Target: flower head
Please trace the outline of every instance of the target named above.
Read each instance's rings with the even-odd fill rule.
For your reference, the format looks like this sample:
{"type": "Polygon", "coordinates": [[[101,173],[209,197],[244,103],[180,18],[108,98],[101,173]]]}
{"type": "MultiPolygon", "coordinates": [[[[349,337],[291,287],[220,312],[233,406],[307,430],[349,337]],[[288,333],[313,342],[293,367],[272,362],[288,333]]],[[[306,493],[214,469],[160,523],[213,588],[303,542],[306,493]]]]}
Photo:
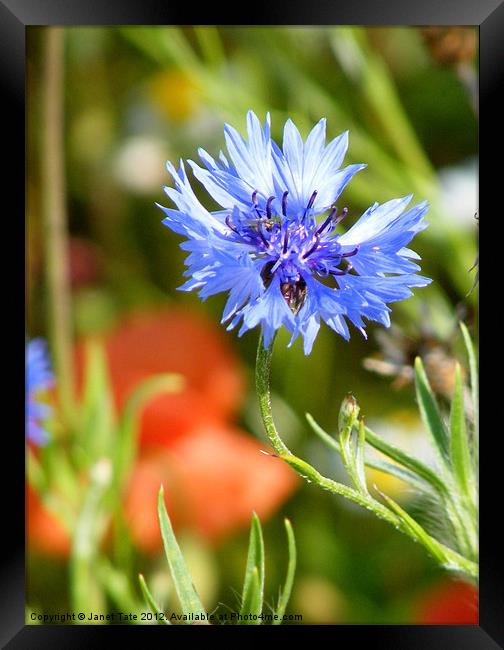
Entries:
{"type": "Polygon", "coordinates": [[[51,412],[51,408],[39,400],[39,393],[51,387],[54,380],[49,361],[46,342],[41,337],[30,341],[26,346],[26,355],[25,359],[26,373],[25,379],[26,383],[26,431],[29,440],[35,444],[40,445],[45,444],[48,440],[48,434],[43,427],[43,421],[48,418],[51,412]]]}
{"type": "Polygon", "coordinates": [[[248,143],[232,126],[226,125],[224,131],[230,162],[221,151],[218,162],[202,149],[198,151],[204,168],[189,160],[195,177],[222,209],[210,213],[197,199],[190,184],[182,160],[178,172],[170,162],[167,166],[176,186],[164,188],[178,209],[159,207],[167,214],[162,223],[189,239],[180,246],[189,252],[186,275],[190,279],[179,289],[188,290],[198,289],[202,298],[221,292],[229,292],[222,320],[231,329],[241,322],[239,335],[261,324],[265,346],[269,345],[276,331],[283,325],[293,334],[291,344],[301,333],[306,354],[310,353],[322,319],[345,339],[349,339],[348,320],[365,335],[363,318],[390,326],[388,303],[410,297],[410,287],[427,285],[431,280],[417,275],[416,253],[405,247],[424,226],[423,218],[428,208],[425,201],[405,211],[412,196],[372,205],[348,231],[340,235],[338,227],[348,209],[339,210],[334,204],[354,174],[366,166],[362,164],[341,167],[348,145],[348,131],[325,145],[325,119],[319,120],[304,142],[291,119],[285,123],[282,149],[271,139],[269,114],[263,127],[255,114],[249,110],[247,118],[248,143]]]}

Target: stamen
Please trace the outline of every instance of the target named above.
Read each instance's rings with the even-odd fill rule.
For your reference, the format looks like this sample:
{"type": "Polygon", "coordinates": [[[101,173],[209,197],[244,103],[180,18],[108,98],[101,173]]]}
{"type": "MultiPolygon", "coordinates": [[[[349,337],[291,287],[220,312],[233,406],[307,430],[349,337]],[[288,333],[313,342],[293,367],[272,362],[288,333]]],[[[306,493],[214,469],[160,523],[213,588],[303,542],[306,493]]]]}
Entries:
{"type": "Polygon", "coordinates": [[[326,219],[323,223],[317,230],[315,234],[320,235],[326,228],[333,219],[338,209],[334,207],[326,219]]]}
{"type": "Polygon", "coordinates": [[[344,207],[341,213],[334,221],[334,226],[338,225],[346,216],[348,212],[348,208],[346,207],[344,207]]]}
{"type": "Polygon", "coordinates": [[[316,189],[312,194],[306,208],[305,213],[312,208],[313,205],[315,201],[318,192],[316,189]]]}
{"type": "Polygon", "coordinates": [[[283,254],[285,255],[287,251],[289,236],[289,232],[288,227],[285,232],[283,246],[283,254]]]}
{"type": "Polygon", "coordinates": [[[351,251],[346,253],[342,253],[341,256],[341,257],[346,258],[351,257],[357,254],[360,248],[360,246],[358,245],[351,251]]]}
{"type": "Polygon", "coordinates": [[[271,248],[271,243],[266,239],[262,230],[262,224],[263,223],[259,222],[258,227],[258,233],[263,243],[267,248],[271,248]]]}
{"type": "Polygon", "coordinates": [[[318,247],[320,239],[319,235],[315,232],[315,242],[311,248],[304,255],[303,253],[302,259],[305,259],[315,251],[318,247]]]}
{"type": "Polygon", "coordinates": [[[270,219],[271,217],[271,204],[272,202],[275,198],[275,196],[270,196],[266,204],[266,211],[267,219],[270,219]]]}
{"type": "Polygon", "coordinates": [[[239,234],[238,230],[237,229],[232,223],[230,219],[230,218],[229,214],[225,219],[225,222],[228,227],[237,234],[239,234]]]}
{"type": "Polygon", "coordinates": [[[282,200],[282,212],[283,216],[287,216],[286,210],[287,204],[287,197],[289,193],[290,192],[286,191],[283,193],[282,200]]]}

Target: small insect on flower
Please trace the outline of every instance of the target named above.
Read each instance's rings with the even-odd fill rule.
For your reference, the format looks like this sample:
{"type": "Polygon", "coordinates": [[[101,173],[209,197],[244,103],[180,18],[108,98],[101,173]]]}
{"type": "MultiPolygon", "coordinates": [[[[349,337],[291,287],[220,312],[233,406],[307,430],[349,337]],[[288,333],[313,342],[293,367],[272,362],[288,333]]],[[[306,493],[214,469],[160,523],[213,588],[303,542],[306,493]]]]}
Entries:
{"type": "Polygon", "coordinates": [[[51,370],[46,343],[42,338],[36,338],[27,343],[25,355],[26,413],[26,433],[30,441],[37,445],[44,445],[49,439],[49,434],[44,428],[43,423],[51,414],[52,410],[50,406],[41,402],[39,398],[41,392],[50,388],[55,381],[51,370]]]}
{"type": "Polygon", "coordinates": [[[167,166],[176,186],[163,188],[178,209],[159,206],[167,216],[162,223],[188,239],[180,247],[190,253],[186,261],[188,281],[179,289],[188,291],[197,289],[203,299],[220,292],[229,292],[222,319],[231,330],[241,321],[239,335],[261,324],[265,346],[269,345],[276,331],[283,325],[293,334],[290,344],[301,334],[304,339],[304,354],[310,353],[322,320],[345,339],[349,339],[348,320],[365,336],[365,319],[390,326],[388,303],[411,297],[411,287],[428,285],[430,279],[416,275],[418,255],[405,247],[415,235],[426,227],[423,218],[429,206],[423,202],[405,211],[412,196],[372,205],[349,230],[340,235],[336,228],[348,213],[347,208],[338,209],[335,204],[350,179],[367,165],[357,164],[341,167],[348,147],[348,132],[344,132],[326,145],[326,120],[321,118],[304,141],[291,120],[285,123],[282,149],[271,139],[269,114],[263,127],[254,112],[249,111],[247,118],[248,143],[232,126],[225,125],[224,132],[230,160],[221,152],[217,161],[201,148],[199,154],[204,167],[188,160],[196,178],[222,209],[210,213],[196,198],[181,160],[178,172],[169,161],[167,166]]]}

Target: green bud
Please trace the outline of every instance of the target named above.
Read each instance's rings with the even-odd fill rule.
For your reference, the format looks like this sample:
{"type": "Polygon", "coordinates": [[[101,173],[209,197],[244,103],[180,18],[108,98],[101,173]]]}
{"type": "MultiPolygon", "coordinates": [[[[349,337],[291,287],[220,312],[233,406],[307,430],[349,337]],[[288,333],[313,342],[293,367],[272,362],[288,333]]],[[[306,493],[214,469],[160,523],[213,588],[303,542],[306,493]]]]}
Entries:
{"type": "Polygon", "coordinates": [[[339,430],[347,430],[349,434],[357,420],[360,410],[356,398],[350,392],[344,399],[340,409],[338,422],[339,430]]]}

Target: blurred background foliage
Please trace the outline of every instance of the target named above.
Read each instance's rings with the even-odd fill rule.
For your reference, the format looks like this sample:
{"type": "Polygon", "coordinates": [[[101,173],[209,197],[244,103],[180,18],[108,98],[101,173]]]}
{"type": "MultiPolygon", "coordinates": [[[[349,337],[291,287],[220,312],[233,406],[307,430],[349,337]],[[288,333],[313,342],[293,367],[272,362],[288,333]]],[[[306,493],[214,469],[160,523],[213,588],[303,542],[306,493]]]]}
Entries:
{"type": "MultiPolygon", "coordinates": [[[[335,430],[340,401],[349,390],[356,395],[369,424],[381,434],[421,455],[425,438],[414,403],[410,362],[420,353],[440,400],[451,398],[455,356],[464,357],[456,320],[464,319],[476,339],[476,290],[471,292],[477,244],[477,32],[473,28],[222,27],[91,27],[64,29],[64,149],[72,323],[78,384],[82,373],[83,339],[100,336],[104,342],[115,404],[120,411],[136,382],[158,372],[178,372],[188,382],[180,393],[153,399],[142,413],[139,450],[121,498],[129,531],[122,555],[114,556],[104,542],[101,570],[114,585],[130,584],[130,607],[141,601],[135,574],[140,569],[167,608],[172,606],[156,516],[156,494],[164,481],[169,511],[203,601],[234,606],[244,569],[250,511],[257,510],[263,523],[271,585],[280,584],[285,562],[283,516],[293,521],[298,549],[298,569],[289,611],[303,614],[303,622],[362,623],[471,622],[477,617],[473,588],[447,579],[419,547],[362,510],[296,481],[290,470],[258,452],[265,444],[252,383],[257,337],[253,332],[240,339],[218,326],[225,298],[218,295],[202,305],[196,295],[179,293],[184,255],[177,236],[163,226],[155,201],[168,205],[161,186],[169,181],[164,161],[195,158],[200,145],[214,155],[223,147],[223,122],[244,130],[246,110],[271,114],[273,137],[280,142],[283,122],[290,116],[304,134],[325,115],[330,138],[349,128],[350,142],[346,163],[365,162],[369,166],[350,183],[343,196],[351,224],[369,205],[414,192],[414,200],[430,201],[429,226],[413,243],[423,260],[421,271],[435,282],[393,309],[393,328],[386,333],[371,324],[367,343],[356,333],[349,344],[323,327],[311,356],[305,359],[299,344],[287,350],[288,335],[280,335],[273,361],[274,412],[287,445],[326,474],[344,476],[306,425],[303,414],[309,410],[326,430],[335,430]]],[[[45,190],[40,162],[43,144],[44,46],[46,27],[28,29],[27,324],[29,336],[47,335],[47,297],[42,209],[45,190]]],[[[69,532],[30,486],[28,496],[28,606],[36,612],[69,610],[69,532]]],[[[375,472],[371,480],[395,499],[416,506],[400,481],[375,472]]],[[[113,598],[104,608],[119,605],[113,598]]]]}

